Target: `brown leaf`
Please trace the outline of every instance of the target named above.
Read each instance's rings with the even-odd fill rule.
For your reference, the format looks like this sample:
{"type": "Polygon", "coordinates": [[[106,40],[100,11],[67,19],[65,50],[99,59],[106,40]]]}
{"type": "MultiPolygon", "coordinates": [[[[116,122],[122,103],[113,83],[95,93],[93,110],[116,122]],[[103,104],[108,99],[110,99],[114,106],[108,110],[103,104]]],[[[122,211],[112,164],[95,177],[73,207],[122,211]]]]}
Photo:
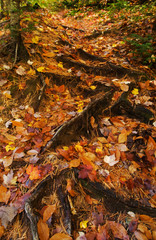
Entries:
{"type": "Polygon", "coordinates": [[[56,204],[52,205],[48,205],[43,214],[43,222],[45,222],[49,219],[56,209],[56,204]]]}
{"type": "Polygon", "coordinates": [[[48,240],[49,238],[49,229],[47,223],[46,223],[40,218],[37,224],[37,227],[40,240],[48,240]]]}
{"type": "Polygon", "coordinates": [[[51,240],[73,240],[71,239],[73,238],[68,235],[64,233],[57,233],[53,235],[50,239],[51,240]]]}
{"type": "Polygon", "coordinates": [[[127,132],[124,128],[118,138],[118,143],[123,143],[127,142],[127,132]]]}
{"type": "Polygon", "coordinates": [[[156,148],[156,143],[152,137],[150,135],[148,141],[147,145],[147,149],[148,151],[151,150],[155,150],[156,148]]]}
{"type": "Polygon", "coordinates": [[[2,185],[0,187],[0,202],[5,202],[7,204],[11,194],[10,195],[10,191],[6,190],[8,189],[2,185]]]}
{"type": "Polygon", "coordinates": [[[4,226],[0,226],[0,238],[3,236],[4,232],[4,226]]]}
{"type": "Polygon", "coordinates": [[[111,230],[115,238],[117,238],[125,240],[129,240],[129,237],[125,228],[119,223],[117,223],[113,221],[108,221],[106,224],[106,228],[109,230],[111,230]]]}
{"type": "Polygon", "coordinates": [[[71,161],[70,162],[69,164],[71,169],[73,167],[78,167],[80,164],[80,159],[75,159],[71,161]]]}
{"type": "Polygon", "coordinates": [[[143,233],[139,231],[135,231],[134,234],[137,240],[148,240],[148,239],[143,233]]]}

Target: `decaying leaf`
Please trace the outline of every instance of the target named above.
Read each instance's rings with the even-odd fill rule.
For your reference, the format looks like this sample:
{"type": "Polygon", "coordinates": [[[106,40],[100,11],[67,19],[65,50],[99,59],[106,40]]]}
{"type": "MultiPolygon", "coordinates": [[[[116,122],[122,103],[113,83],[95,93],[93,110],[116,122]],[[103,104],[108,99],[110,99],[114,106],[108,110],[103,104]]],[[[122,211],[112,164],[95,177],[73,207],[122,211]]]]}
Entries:
{"type": "Polygon", "coordinates": [[[104,158],[104,162],[108,163],[110,166],[113,166],[119,162],[119,160],[116,160],[115,154],[108,156],[106,155],[104,158]]]}
{"type": "Polygon", "coordinates": [[[49,219],[56,209],[56,204],[54,205],[48,205],[44,211],[43,214],[43,221],[45,222],[49,219]]]}
{"type": "Polygon", "coordinates": [[[48,240],[49,238],[49,228],[46,222],[45,222],[40,218],[37,224],[38,233],[40,238],[40,240],[48,240]]]}
{"type": "Polygon", "coordinates": [[[111,230],[115,238],[126,240],[129,240],[129,237],[125,228],[119,223],[117,223],[113,221],[108,221],[106,224],[106,228],[108,229],[112,229],[111,230]]]}
{"type": "Polygon", "coordinates": [[[0,187],[0,202],[5,202],[7,204],[11,194],[10,195],[10,191],[6,190],[8,189],[2,185],[0,187]]]}
{"type": "Polygon", "coordinates": [[[4,206],[0,207],[0,216],[2,225],[6,228],[9,222],[11,222],[13,220],[17,213],[17,211],[15,207],[7,206],[4,206]]]}
{"type": "Polygon", "coordinates": [[[51,240],[72,240],[72,236],[71,238],[68,234],[62,233],[57,233],[53,235],[50,239],[51,240]]]}

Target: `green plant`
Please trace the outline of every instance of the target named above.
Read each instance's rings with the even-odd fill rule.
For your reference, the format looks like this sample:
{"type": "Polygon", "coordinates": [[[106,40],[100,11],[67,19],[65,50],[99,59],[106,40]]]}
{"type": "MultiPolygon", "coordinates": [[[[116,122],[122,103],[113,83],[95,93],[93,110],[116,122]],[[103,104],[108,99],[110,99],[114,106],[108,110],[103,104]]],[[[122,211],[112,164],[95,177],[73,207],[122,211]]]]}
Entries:
{"type": "Polygon", "coordinates": [[[140,57],[142,58],[144,64],[150,64],[155,61],[154,50],[153,43],[153,39],[151,35],[146,35],[148,36],[143,37],[137,34],[132,34],[124,39],[128,43],[132,50],[133,56],[134,59],[140,57]]]}

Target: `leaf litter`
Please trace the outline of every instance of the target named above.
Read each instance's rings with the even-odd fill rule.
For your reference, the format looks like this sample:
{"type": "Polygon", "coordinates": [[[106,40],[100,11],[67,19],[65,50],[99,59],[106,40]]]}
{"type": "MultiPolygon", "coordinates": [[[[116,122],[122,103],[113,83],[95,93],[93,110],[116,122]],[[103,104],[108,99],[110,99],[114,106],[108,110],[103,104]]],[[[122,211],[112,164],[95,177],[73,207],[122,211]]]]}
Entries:
{"type": "MultiPolygon", "coordinates": [[[[155,185],[156,130],[152,114],[151,123],[119,114],[112,116],[101,113],[98,120],[92,116],[89,123],[90,127],[88,136],[77,136],[75,144],[70,142],[62,146],[58,146],[40,156],[40,151],[64,123],[77,116],[98,96],[113,87],[118,87],[113,96],[113,104],[118,101],[123,92],[128,93],[127,98],[134,108],[144,105],[155,115],[155,93],[156,87],[155,80],[149,78],[145,83],[140,79],[131,90],[129,84],[135,80],[126,74],[119,79],[112,76],[102,76],[98,73],[89,72],[79,68],[78,62],[82,66],[105,67],[107,59],[112,63],[131,69],[131,63],[135,64],[133,71],[143,71],[154,76],[150,69],[132,60],[130,55],[125,59],[126,52],[128,47],[119,34],[116,38],[114,33],[104,35],[102,34],[95,38],[90,37],[95,29],[99,31],[106,31],[116,27],[120,31],[124,29],[124,23],[113,22],[100,29],[101,21],[105,22],[110,20],[107,15],[103,17],[93,12],[85,16],[80,21],[70,16],[63,18],[60,14],[52,15],[45,10],[41,9],[30,14],[35,21],[36,30],[23,33],[24,43],[31,57],[28,64],[21,62],[16,64],[15,69],[6,69],[4,59],[0,62],[1,76],[0,81],[2,89],[1,95],[2,99],[1,108],[2,114],[1,138],[0,171],[1,181],[0,212],[1,223],[0,234],[7,240],[7,227],[12,231],[17,219],[13,220],[18,213],[23,215],[24,203],[28,200],[36,187],[47,176],[59,173],[64,169],[75,171],[62,181],[65,196],[67,195],[72,214],[73,228],[71,237],[66,231],[63,217],[60,197],[56,196],[57,186],[53,194],[49,192],[50,196],[43,198],[40,205],[35,206],[38,215],[37,226],[40,239],[109,239],[113,238],[130,239],[132,235],[137,239],[155,239],[155,218],[138,213],[136,208],[130,215],[128,211],[111,213],[99,197],[99,193],[96,188],[94,196],[90,195],[90,191],[85,188],[85,181],[101,183],[108,189],[114,190],[124,200],[136,200],[140,205],[156,209],[155,185]],[[44,75],[46,87],[45,96],[42,100],[38,112],[34,112],[31,98],[21,99],[22,95],[27,87],[27,83],[31,78],[37,79],[39,73],[44,75]],[[86,59],[82,57],[80,49],[94,56],[102,56],[104,60],[91,61],[88,54],[86,59]],[[13,75],[14,81],[9,81],[9,75],[13,75]],[[117,51],[120,51],[120,56],[116,56],[117,51]],[[18,91],[15,99],[15,91],[18,91]]],[[[21,22],[21,26],[26,27],[28,23],[24,12],[21,22]]],[[[127,21],[134,31],[138,31],[138,26],[127,21]]],[[[20,233],[15,233],[15,240],[20,236],[20,233]]],[[[116,198],[115,204],[117,209],[119,204],[116,198]]],[[[29,239],[28,229],[25,239],[29,239]]],[[[39,93],[39,85],[35,91],[39,93]]]]}

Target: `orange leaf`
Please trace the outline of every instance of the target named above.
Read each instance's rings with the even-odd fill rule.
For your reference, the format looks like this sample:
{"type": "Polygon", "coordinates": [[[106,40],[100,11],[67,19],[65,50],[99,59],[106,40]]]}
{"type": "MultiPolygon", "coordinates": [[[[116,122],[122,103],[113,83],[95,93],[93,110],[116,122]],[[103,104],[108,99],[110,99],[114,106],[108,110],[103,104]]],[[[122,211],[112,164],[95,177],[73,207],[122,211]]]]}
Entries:
{"type": "Polygon", "coordinates": [[[45,222],[49,219],[56,209],[56,204],[52,205],[48,205],[43,214],[43,222],[45,222]]]}
{"type": "Polygon", "coordinates": [[[4,227],[2,226],[0,226],[0,238],[3,236],[4,232],[4,227]]]}
{"type": "Polygon", "coordinates": [[[68,235],[64,233],[57,233],[53,235],[50,239],[51,240],[72,240],[72,238],[68,235]]]}
{"type": "Polygon", "coordinates": [[[2,185],[0,187],[0,202],[5,202],[7,204],[11,194],[10,195],[10,191],[7,191],[7,188],[2,185]]]}
{"type": "Polygon", "coordinates": [[[35,168],[33,165],[29,165],[27,169],[26,168],[26,173],[29,175],[29,179],[32,180],[40,179],[41,177],[40,171],[37,166],[35,168]]]}
{"type": "Polygon", "coordinates": [[[55,57],[55,54],[52,52],[46,52],[48,53],[43,53],[43,56],[50,57],[55,57]]]}
{"type": "Polygon", "coordinates": [[[147,145],[147,149],[145,150],[155,150],[156,148],[156,142],[154,140],[150,135],[148,141],[147,145]]]}
{"type": "Polygon", "coordinates": [[[110,118],[110,120],[113,124],[114,126],[119,127],[124,127],[124,123],[121,121],[119,117],[114,117],[110,118]]]}
{"type": "Polygon", "coordinates": [[[69,192],[72,197],[73,197],[78,194],[72,189],[73,185],[73,183],[71,179],[67,179],[67,187],[66,188],[68,192],[69,192]]]}
{"type": "Polygon", "coordinates": [[[48,77],[45,78],[45,82],[49,87],[49,81],[50,81],[48,77]]]}
{"type": "Polygon", "coordinates": [[[118,143],[125,143],[127,140],[127,134],[128,134],[126,130],[124,128],[118,138],[118,143]]]}
{"type": "Polygon", "coordinates": [[[73,167],[78,167],[80,164],[80,159],[75,159],[71,161],[70,162],[69,164],[71,169],[73,167]]]}
{"type": "Polygon", "coordinates": [[[151,217],[147,215],[139,215],[140,220],[144,222],[146,222],[149,223],[147,222],[154,223],[154,219],[151,217]]]}
{"type": "Polygon", "coordinates": [[[65,90],[65,85],[62,85],[58,88],[58,92],[63,93],[65,90]]]}
{"type": "Polygon", "coordinates": [[[37,224],[37,227],[40,240],[48,240],[49,238],[49,229],[47,223],[46,223],[40,218],[37,224]]]}
{"type": "Polygon", "coordinates": [[[86,153],[81,153],[80,155],[80,159],[81,159],[84,165],[89,165],[94,166],[93,162],[95,162],[97,158],[95,154],[90,152],[84,152],[86,153]]]}
{"type": "Polygon", "coordinates": [[[86,202],[91,205],[92,205],[93,201],[91,197],[88,195],[86,195],[85,198],[86,202]]]}

